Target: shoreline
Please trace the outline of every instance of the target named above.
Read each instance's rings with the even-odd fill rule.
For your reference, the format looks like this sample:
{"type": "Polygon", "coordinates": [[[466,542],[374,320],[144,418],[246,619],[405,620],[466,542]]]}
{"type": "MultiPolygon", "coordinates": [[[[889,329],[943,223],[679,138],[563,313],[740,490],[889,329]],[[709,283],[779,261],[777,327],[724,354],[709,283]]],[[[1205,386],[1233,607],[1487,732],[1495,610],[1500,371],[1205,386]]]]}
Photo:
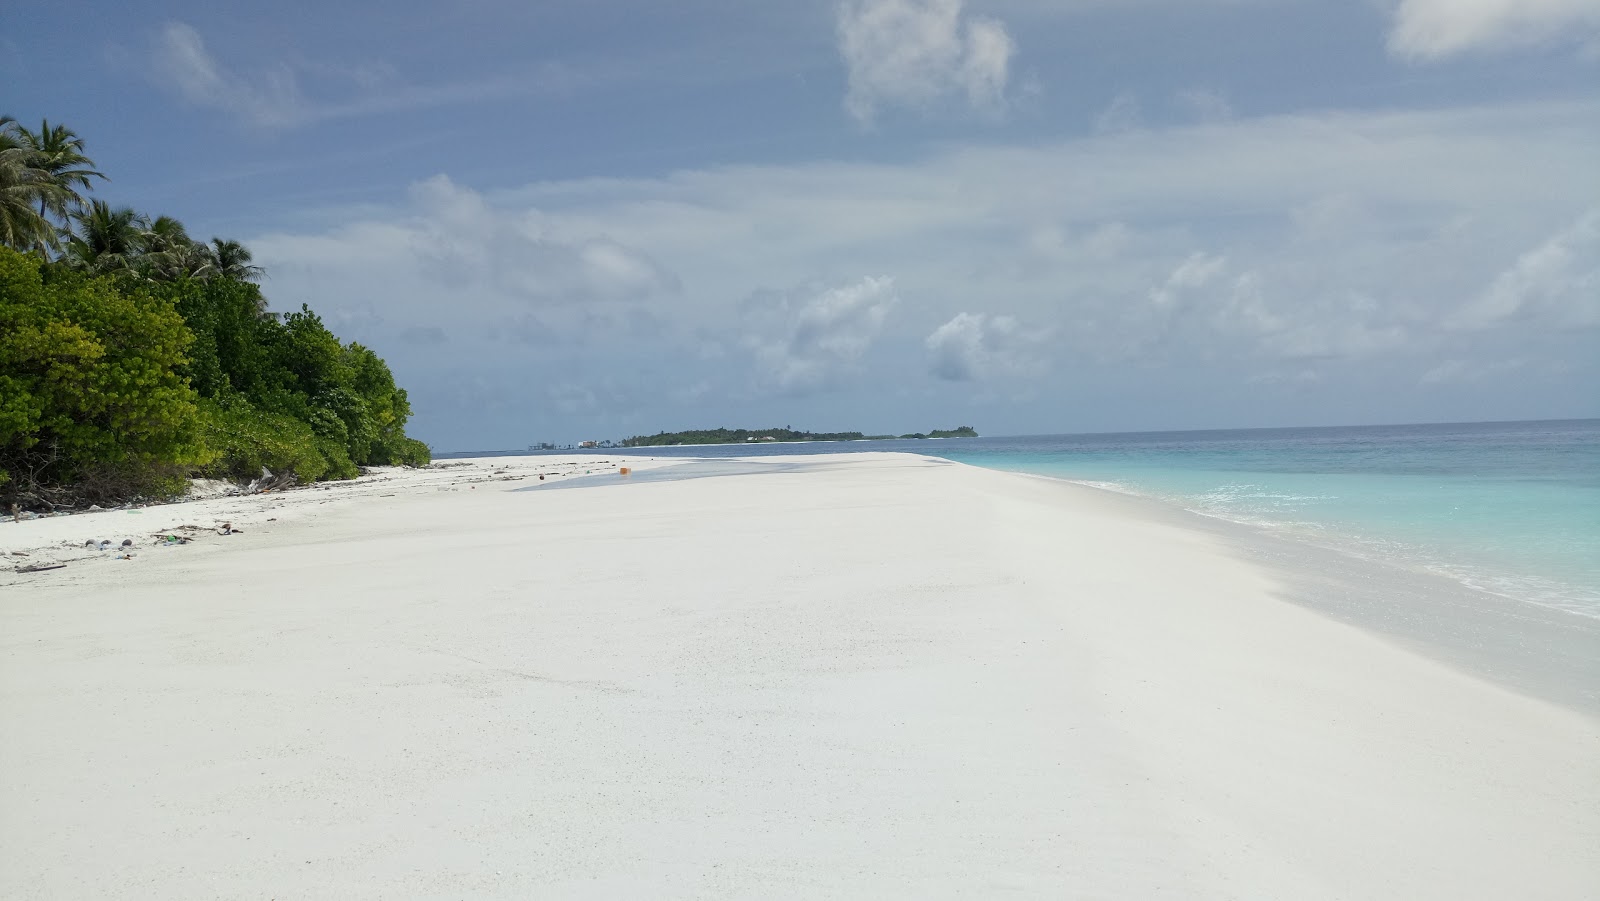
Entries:
{"type": "Polygon", "coordinates": [[[1492,642],[1450,658],[1413,633],[1466,615],[1467,636],[1527,624],[1475,619],[1428,587],[1377,580],[1363,596],[1341,571],[1151,500],[907,453],[749,458],[738,476],[658,480],[649,468],[685,462],[584,456],[542,490],[521,490],[549,457],[482,458],[375,476],[351,486],[53,519],[0,528],[0,550],[32,527],[234,515],[245,533],[32,575],[0,574],[0,652],[0,839],[17,863],[0,873],[5,897],[209,897],[271,893],[297,897],[951,897],[959,895],[1362,898],[1590,898],[1600,886],[1600,777],[1592,766],[1600,719],[1581,699],[1550,696],[1550,654],[1511,658],[1492,642]],[[1351,625],[1414,587],[1437,615],[1427,622],[1351,625]],[[1538,667],[1514,690],[1488,670],[1538,667]],[[599,465],[639,467],[641,479],[593,474],[599,465]]]}
{"type": "Polygon", "coordinates": [[[1411,576],[1428,576],[1444,580],[1454,587],[1472,594],[1489,596],[1515,604],[1528,605],[1544,610],[1600,621],[1600,609],[1569,600],[1558,602],[1541,600],[1475,584],[1468,575],[1450,570],[1447,564],[1430,563],[1372,552],[1354,532],[1335,531],[1332,539],[1325,537],[1326,533],[1294,529],[1290,523],[1234,518],[1223,513],[1196,508],[1176,498],[1138,491],[1117,483],[1086,480],[1013,470],[999,470],[1026,476],[1050,479],[1160,504],[1185,514],[1220,523],[1272,540],[1307,546],[1365,564],[1398,571],[1411,576]]]}
{"type": "Polygon", "coordinates": [[[1359,554],[1254,524],[1190,509],[1166,499],[1072,479],[1018,472],[1012,474],[1128,499],[1130,510],[1142,508],[1152,517],[1220,538],[1236,556],[1273,573],[1283,586],[1282,599],[1415,650],[1474,676],[1600,719],[1600,618],[1467,585],[1451,576],[1359,554]]]}

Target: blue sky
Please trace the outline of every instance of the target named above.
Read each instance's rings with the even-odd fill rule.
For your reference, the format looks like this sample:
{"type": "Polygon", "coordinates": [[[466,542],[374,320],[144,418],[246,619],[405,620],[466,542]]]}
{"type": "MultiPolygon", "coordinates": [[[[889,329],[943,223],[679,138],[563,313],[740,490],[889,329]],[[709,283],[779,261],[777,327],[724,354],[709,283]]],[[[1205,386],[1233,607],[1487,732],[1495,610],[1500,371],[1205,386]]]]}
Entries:
{"type": "Polygon", "coordinates": [[[98,195],[250,244],[270,273],[265,289],[277,310],[310,304],[343,336],[377,348],[412,394],[415,434],[444,451],[721,425],[908,431],[970,422],[986,434],[1598,416],[1600,400],[1600,0],[847,0],[843,2],[470,2],[112,4],[65,1],[0,9],[0,112],[68,123],[112,179],[98,195]]]}

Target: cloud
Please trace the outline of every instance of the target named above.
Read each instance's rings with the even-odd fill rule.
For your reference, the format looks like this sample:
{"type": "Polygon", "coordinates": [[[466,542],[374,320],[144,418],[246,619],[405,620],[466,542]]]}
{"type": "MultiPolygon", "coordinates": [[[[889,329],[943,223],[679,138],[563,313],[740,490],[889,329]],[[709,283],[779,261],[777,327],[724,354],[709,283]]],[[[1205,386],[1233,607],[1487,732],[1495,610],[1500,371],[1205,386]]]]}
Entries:
{"type": "MultiPolygon", "coordinates": [[[[1580,293],[1598,263],[1590,198],[1573,187],[1592,182],[1600,102],[1267,117],[1054,141],[945,147],[892,162],[822,162],[714,167],[653,177],[568,179],[480,193],[447,178],[426,179],[387,208],[315,212],[317,228],[246,238],[271,274],[267,294],[278,306],[308,302],[326,317],[351,316],[351,337],[377,348],[412,385],[432,381],[445,355],[398,340],[402,328],[438,326],[449,334],[452,364],[515,385],[596,384],[622,366],[634,381],[627,410],[648,409],[700,384],[700,409],[719,410],[779,391],[791,400],[832,388],[828,403],[871,404],[866,392],[849,393],[858,373],[895,372],[908,389],[936,397],[947,376],[1004,377],[1004,317],[1019,323],[1011,335],[1045,335],[1030,353],[1066,373],[1090,377],[1104,360],[1129,371],[1222,379],[1218,372],[1317,371],[1329,393],[1341,390],[1338,372],[1389,373],[1384,392],[1416,391],[1418,374],[1448,359],[1550,358],[1589,372],[1571,324],[1593,319],[1580,293]],[[1495,301],[1467,317],[1462,310],[1490,295],[1495,301]],[[758,294],[771,284],[812,287],[758,294]],[[957,320],[935,348],[927,338],[957,320]]],[[[624,415],[617,393],[595,390],[591,416],[624,415]]]]}
{"type": "Polygon", "coordinates": [[[280,61],[253,75],[230,70],[211,53],[199,31],[184,22],[166,23],[157,34],[149,56],[149,66],[159,85],[173,91],[193,106],[225,113],[252,127],[283,129],[302,127],[318,122],[536,94],[564,94],[600,75],[581,75],[557,63],[545,63],[528,70],[471,81],[430,85],[408,84],[393,66],[380,61],[350,64],[308,60],[280,61]]]}
{"type": "Polygon", "coordinates": [[[1247,272],[1234,281],[1223,302],[1212,312],[1212,324],[1220,336],[1237,336],[1246,339],[1258,355],[1265,358],[1306,359],[1358,359],[1403,349],[1412,338],[1405,324],[1392,321],[1372,298],[1353,293],[1305,299],[1269,293],[1259,272],[1247,272]]]}
{"type": "Polygon", "coordinates": [[[164,26],[158,38],[153,56],[153,68],[164,84],[172,86],[191,104],[223,111],[259,126],[284,126],[298,123],[306,115],[305,103],[293,72],[284,66],[265,72],[256,84],[224,69],[208,51],[199,32],[188,24],[172,21],[164,26]]]}
{"type": "Polygon", "coordinates": [[[1419,384],[1426,386],[1445,385],[1455,383],[1470,383],[1479,382],[1487,378],[1501,377],[1524,368],[1527,364],[1526,360],[1518,358],[1513,359],[1480,361],[1467,361],[1459,359],[1450,359],[1427,370],[1419,379],[1419,384]]]}
{"type": "Polygon", "coordinates": [[[867,277],[851,283],[824,289],[812,288],[784,294],[763,294],[752,297],[748,311],[757,330],[746,336],[745,344],[754,352],[768,383],[784,391],[802,393],[835,386],[843,375],[853,371],[883,327],[891,309],[898,303],[892,278],[867,277]]]}
{"type": "Polygon", "coordinates": [[[1168,277],[1164,283],[1150,292],[1150,300],[1158,307],[1171,307],[1183,292],[1204,287],[1216,278],[1226,268],[1226,258],[1219,256],[1210,256],[1200,251],[1188,256],[1168,277]]]}
{"type": "Polygon", "coordinates": [[[600,234],[574,235],[550,224],[535,209],[518,214],[492,209],[479,193],[455,184],[448,176],[438,175],[413,185],[410,192],[416,214],[406,225],[411,249],[420,270],[441,283],[457,286],[486,286],[500,294],[544,304],[579,301],[642,299],[679,288],[676,278],[644,254],[600,234]]]}
{"type": "Polygon", "coordinates": [[[938,378],[950,381],[973,381],[1001,374],[1036,374],[1044,363],[1038,355],[1038,347],[1047,336],[1041,332],[1028,330],[1012,316],[962,312],[940,326],[927,336],[924,343],[930,354],[930,372],[938,378]]]}
{"type": "Polygon", "coordinates": [[[847,67],[848,90],[844,106],[858,121],[870,122],[882,107],[900,106],[923,110],[956,96],[975,109],[992,112],[1004,108],[1010,63],[1016,47],[1001,21],[963,14],[963,0],[844,0],[838,8],[837,31],[839,50],[847,67]]]}
{"type": "Polygon", "coordinates": [[[520,311],[532,306],[543,308],[600,303],[642,303],[680,289],[677,277],[642,252],[599,232],[584,232],[551,222],[537,209],[505,210],[493,206],[479,193],[439,174],[410,186],[408,206],[380,220],[358,221],[322,235],[267,235],[254,244],[261,258],[284,258],[296,266],[370,280],[376,285],[394,282],[407,287],[388,294],[385,305],[392,311],[399,306],[398,298],[414,295],[416,286],[474,296],[478,306],[520,311]]]}
{"type": "Polygon", "coordinates": [[[1222,92],[1208,88],[1191,88],[1179,92],[1175,97],[1176,105],[1196,121],[1206,123],[1222,122],[1233,118],[1234,112],[1228,99],[1222,92]]]}
{"type": "Polygon", "coordinates": [[[1417,61],[1434,61],[1473,52],[1496,52],[1561,42],[1585,42],[1591,50],[1600,45],[1600,0],[1399,0],[1387,44],[1393,55],[1417,61]]]}
{"type": "Polygon", "coordinates": [[[1466,328],[1491,328],[1515,319],[1541,319],[1557,326],[1582,328],[1600,326],[1600,207],[1588,211],[1571,224],[1532,249],[1520,255],[1513,265],[1499,274],[1485,291],[1455,317],[1454,324],[1466,328]]]}
{"type": "Polygon", "coordinates": [[[1130,93],[1125,92],[1117,95],[1107,107],[1095,118],[1093,131],[1098,135],[1114,135],[1138,130],[1142,125],[1142,107],[1137,97],[1130,93]]]}

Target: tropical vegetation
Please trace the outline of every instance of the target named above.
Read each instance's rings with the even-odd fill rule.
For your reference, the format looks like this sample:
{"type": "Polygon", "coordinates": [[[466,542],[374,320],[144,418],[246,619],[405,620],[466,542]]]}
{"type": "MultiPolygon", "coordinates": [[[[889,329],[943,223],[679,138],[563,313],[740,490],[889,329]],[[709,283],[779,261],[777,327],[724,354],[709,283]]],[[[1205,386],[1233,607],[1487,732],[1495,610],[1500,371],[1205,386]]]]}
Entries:
{"type": "Polygon", "coordinates": [[[901,435],[868,435],[861,432],[825,432],[795,431],[788,427],[764,429],[730,429],[724,428],[663,432],[647,436],[633,436],[620,442],[621,447],[673,446],[767,442],[837,441],[978,437],[978,433],[970,426],[960,426],[952,430],[934,430],[928,433],[913,433],[901,435]]]}
{"type": "Polygon", "coordinates": [[[0,116],[0,503],[10,511],[175,494],[195,475],[250,480],[266,469],[302,482],[355,476],[361,466],[426,463],[429,449],[403,432],[411,407],[383,360],[362,344],[341,342],[307,306],[282,316],[269,312],[259,284],[265,274],[243,244],[219,238],[199,242],[172,216],[151,216],[88,196],[102,176],[71,129],[46,121],[36,130],[0,116]]]}

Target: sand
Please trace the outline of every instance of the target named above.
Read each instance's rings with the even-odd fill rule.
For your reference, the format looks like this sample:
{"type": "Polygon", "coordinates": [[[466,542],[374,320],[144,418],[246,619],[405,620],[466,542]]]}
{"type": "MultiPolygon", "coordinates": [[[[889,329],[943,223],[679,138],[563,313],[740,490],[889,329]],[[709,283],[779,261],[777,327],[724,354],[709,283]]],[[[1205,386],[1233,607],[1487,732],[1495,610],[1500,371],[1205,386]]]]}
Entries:
{"type": "Polygon", "coordinates": [[[894,453],[798,459],[785,468],[682,481],[621,478],[602,455],[559,463],[592,481],[526,491],[549,458],[501,458],[424,471],[384,471],[356,485],[0,525],[0,551],[68,561],[66,569],[0,577],[0,898],[33,898],[1589,898],[1600,897],[1600,717],[1503,684],[1292,599],[1297,587],[1208,531],[1102,491],[894,453]],[[245,531],[173,547],[148,547],[145,533],[227,521],[245,531]],[[88,538],[119,539],[140,521],[133,560],[80,549],[88,538]]]}

